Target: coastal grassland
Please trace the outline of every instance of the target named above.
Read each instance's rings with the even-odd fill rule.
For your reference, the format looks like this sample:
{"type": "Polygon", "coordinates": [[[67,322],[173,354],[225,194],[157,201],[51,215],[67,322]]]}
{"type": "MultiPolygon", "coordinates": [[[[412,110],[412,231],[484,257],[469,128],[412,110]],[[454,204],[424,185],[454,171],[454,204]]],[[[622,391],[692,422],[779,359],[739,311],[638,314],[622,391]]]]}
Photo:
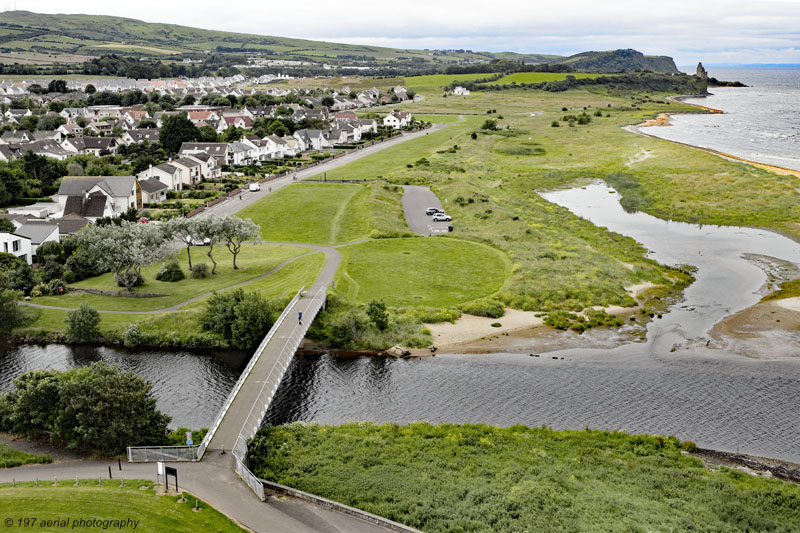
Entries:
{"type": "MultiPolygon", "coordinates": [[[[536,192],[572,185],[611,173],[600,170],[606,167],[617,170],[621,151],[629,151],[632,158],[640,149],[622,144],[639,139],[620,129],[619,125],[651,115],[649,110],[619,111],[619,106],[631,107],[627,100],[583,92],[558,94],[519,90],[488,94],[478,93],[472,104],[477,108],[497,107],[496,117],[502,130],[496,132],[479,130],[486,117],[468,116],[466,122],[453,124],[433,134],[403,144],[401,158],[392,152],[400,147],[390,147],[380,154],[406,164],[382,165],[380,159],[369,157],[330,172],[329,176],[371,180],[379,171],[383,178],[399,184],[429,184],[454,218],[455,237],[487,244],[507,254],[512,263],[510,280],[496,296],[511,307],[527,310],[560,310],[579,311],[592,306],[632,306],[636,302],[623,288],[647,281],[672,289],[680,289],[692,279],[681,271],[665,268],[646,258],[646,250],[633,240],[604,230],[541,198],[536,192]],[[599,117],[586,126],[551,128],[552,119],[563,116],[562,107],[578,107],[611,112],[612,117],[599,117]],[[619,146],[609,154],[604,151],[605,137],[619,134],[619,146]],[[506,113],[507,109],[545,110],[543,115],[531,117],[529,113],[506,113]]],[[[452,99],[439,98],[440,111],[452,112],[462,108],[462,101],[452,105],[452,99]]]]}
{"type": "MultiPolygon", "coordinates": [[[[185,347],[209,347],[226,348],[226,344],[222,339],[200,329],[199,319],[209,296],[207,296],[180,307],[177,311],[166,313],[152,312],[133,314],[118,312],[101,312],[100,330],[105,342],[119,342],[129,324],[137,323],[143,335],[154,343],[185,347]]],[[[316,279],[325,261],[325,254],[313,253],[294,260],[275,273],[241,286],[246,291],[257,291],[266,298],[278,298],[292,295],[303,286],[310,286],[316,279]]],[[[34,309],[37,316],[34,322],[14,330],[15,336],[33,339],[48,340],[63,334],[68,310],[62,309],[34,309]]],[[[62,307],[63,296],[55,299],[54,305],[62,307]]]]}
{"type": "Polygon", "coordinates": [[[429,114],[431,115],[423,114],[414,114],[413,117],[416,121],[417,120],[434,123],[446,123],[450,124],[460,122],[461,118],[456,114],[429,114]]]}
{"type": "Polygon", "coordinates": [[[480,425],[385,424],[353,423],[340,426],[292,424],[262,429],[250,443],[250,460],[255,475],[344,503],[426,531],[551,531],[705,531],[709,532],[792,531],[800,529],[800,487],[790,483],[757,477],[725,468],[707,470],[699,459],[681,453],[693,444],[683,444],[673,437],[637,435],[604,431],[558,431],[520,426],[502,428],[480,425]]]}
{"type": "Polygon", "coordinates": [[[569,76],[573,76],[577,79],[590,78],[595,78],[602,74],[592,73],[558,73],[536,72],[519,72],[506,75],[496,81],[487,83],[490,85],[500,85],[516,83],[539,83],[549,81],[560,81],[565,79],[569,76]]]}
{"type": "Polygon", "coordinates": [[[446,86],[455,81],[472,81],[477,79],[481,79],[494,75],[491,73],[469,73],[467,74],[440,74],[404,77],[403,82],[407,88],[417,90],[426,90],[441,91],[446,86]]]}
{"type": "Polygon", "coordinates": [[[37,455],[28,453],[11,447],[4,443],[0,443],[0,468],[11,468],[27,464],[48,463],[52,463],[52,458],[46,455],[37,455]]]}
{"type": "MultiPolygon", "coordinates": [[[[174,254],[186,276],[183,280],[175,282],[159,281],[155,279],[161,265],[154,265],[143,269],[141,273],[146,282],[141,286],[136,288],[136,292],[165,294],[168,296],[148,298],[129,298],[110,296],[103,296],[80,292],[70,292],[64,295],[33,298],[32,303],[74,308],[85,302],[99,310],[124,311],[147,311],[164,309],[181,303],[205,293],[218,290],[262,276],[289,259],[311,252],[306,248],[284,245],[244,244],[237,260],[238,269],[233,270],[232,255],[224,245],[215,245],[214,258],[218,264],[216,274],[203,279],[195,279],[190,277],[187,254],[184,248],[174,254]]],[[[72,284],[76,288],[89,288],[107,291],[117,291],[124,290],[117,286],[113,272],[72,284]]],[[[211,264],[206,254],[208,247],[192,247],[192,256],[193,264],[206,263],[211,268],[211,264]]]]}
{"type": "Polygon", "coordinates": [[[511,269],[510,260],[496,249],[480,243],[442,237],[438,238],[385,239],[355,244],[341,248],[342,264],[336,276],[336,292],[355,302],[366,303],[372,300],[379,300],[393,307],[450,307],[494,294],[502,288],[511,269]]]}
{"type": "Polygon", "coordinates": [[[364,238],[370,233],[369,206],[369,193],[367,188],[352,184],[298,183],[281,189],[240,211],[238,216],[251,219],[262,227],[262,238],[267,241],[296,242],[320,244],[337,244],[364,238]]]}
{"type": "MultiPolygon", "coordinates": [[[[0,485],[0,499],[3,503],[4,519],[9,518],[16,524],[17,519],[36,518],[35,526],[17,529],[23,531],[27,529],[45,530],[96,531],[103,528],[72,526],[72,519],[121,520],[131,519],[139,521],[135,531],[158,531],[191,532],[201,531],[234,532],[244,531],[228,518],[204,502],[186,493],[186,501],[180,501],[180,496],[157,495],[153,481],[135,480],[126,480],[123,488],[117,480],[104,480],[99,487],[96,480],[81,480],[78,486],[74,486],[74,480],[63,480],[56,487],[51,480],[36,486],[32,483],[19,483],[14,487],[7,483],[0,485]],[[70,519],[70,525],[64,528],[43,526],[41,520],[70,519]],[[193,511],[196,500],[200,510],[193,511]]],[[[133,531],[134,527],[124,528],[108,528],[123,531],[133,531]]]]}

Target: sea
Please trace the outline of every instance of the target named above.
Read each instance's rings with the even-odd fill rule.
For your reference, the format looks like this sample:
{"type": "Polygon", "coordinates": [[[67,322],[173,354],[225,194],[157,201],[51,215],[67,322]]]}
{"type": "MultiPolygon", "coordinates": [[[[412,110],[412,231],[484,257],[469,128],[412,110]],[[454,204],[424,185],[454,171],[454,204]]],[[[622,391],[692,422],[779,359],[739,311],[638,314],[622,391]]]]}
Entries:
{"type": "Polygon", "coordinates": [[[745,159],[800,171],[800,68],[720,68],[708,67],[708,76],[727,81],[739,81],[749,86],[744,88],[715,87],[708,90],[713,94],[705,97],[689,98],[686,102],[721,110],[724,114],[678,114],[672,116],[672,125],[667,127],[649,127],[644,130],[649,134],[665,139],[725,152],[745,159]]]}

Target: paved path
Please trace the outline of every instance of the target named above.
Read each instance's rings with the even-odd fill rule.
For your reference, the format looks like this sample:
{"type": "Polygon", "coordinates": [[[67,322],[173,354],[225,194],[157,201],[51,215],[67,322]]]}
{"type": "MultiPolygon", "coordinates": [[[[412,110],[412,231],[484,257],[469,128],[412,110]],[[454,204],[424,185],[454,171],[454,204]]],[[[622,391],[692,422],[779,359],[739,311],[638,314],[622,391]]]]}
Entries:
{"type": "MultiPolygon", "coordinates": [[[[212,450],[201,463],[169,463],[178,470],[179,488],[197,496],[250,530],[260,532],[310,533],[315,532],[345,532],[364,533],[381,532],[386,530],[350,516],[322,508],[300,500],[271,496],[263,503],[254,494],[233,472],[233,456],[227,452],[224,456],[212,450]]],[[[108,466],[111,466],[114,479],[142,479],[156,481],[156,465],[152,463],[122,463],[122,471],[118,470],[117,462],[106,460],[66,460],[62,462],[46,465],[28,465],[14,468],[0,469],[0,482],[45,480],[52,483],[54,476],[61,482],[68,482],[76,477],[83,479],[108,479],[108,466]]],[[[155,530],[158,524],[143,524],[155,530]]]]}
{"type": "Polygon", "coordinates": [[[433,222],[431,217],[424,212],[429,207],[434,207],[442,209],[442,205],[438,197],[426,186],[419,186],[407,185],[403,186],[404,192],[402,199],[403,208],[406,221],[410,229],[414,232],[421,235],[428,236],[432,234],[431,228],[447,230],[450,223],[446,222],[433,222]]]}
{"type": "Polygon", "coordinates": [[[232,197],[203,211],[198,216],[205,216],[212,214],[219,216],[231,215],[285,186],[297,181],[317,175],[340,167],[404,142],[415,139],[445,128],[449,124],[437,124],[428,129],[409,133],[405,132],[393,139],[358,150],[354,150],[342,157],[327,161],[321,164],[275,180],[261,184],[261,190],[257,192],[245,192],[238,196],[232,197]]]}

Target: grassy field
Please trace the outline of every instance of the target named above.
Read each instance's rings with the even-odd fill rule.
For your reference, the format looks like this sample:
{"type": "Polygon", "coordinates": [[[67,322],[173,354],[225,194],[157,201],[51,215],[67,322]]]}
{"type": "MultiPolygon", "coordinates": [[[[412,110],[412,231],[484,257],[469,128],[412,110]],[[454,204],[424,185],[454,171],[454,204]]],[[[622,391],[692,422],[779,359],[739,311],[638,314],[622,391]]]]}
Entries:
{"type": "MultiPolygon", "coordinates": [[[[32,303],[65,307],[77,307],[84,302],[100,310],[125,311],[146,311],[163,309],[178,304],[207,292],[220,290],[235,284],[245,282],[265,274],[287,260],[310,252],[308,248],[280,245],[265,245],[245,244],[237,259],[238,270],[234,270],[232,264],[232,254],[223,246],[215,246],[214,257],[218,264],[217,273],[204,279],[194,279],[189,276],[187,253],[183,250],[175,254],[186,276],[183,280],[176,282],[163,282],[155,279],[160,266],[156,265],[143,269],[142,273],[146,284],[136,288],[136,292],[167,294],[167,296],[150,298],[127,298],[97,295],[78,292],[71,292],[65,295],[33,298],[32,303]]],[[[76,288],[89,288],[107,291],[117,291],[121,290],[116,283],[113,272],[72,284],[76,288]]],[[[206,263],[210,269],[212,265],[206,255],[207,247],[192,247],[193,264],[206,263]]]]}
{"type": "MultiPolygon", "coordinates": [[[[208,298],[204,297],[182,307],[177,311],[169,313],[137,314],[128,314],[111,312],[101,313],[100,331],[108,339],[119,339],[129,324],[138,323],[143,334],[152,336],[166,343],[170,343],[176,346],[201,347],[208,346],[220,346],[219,341],[201,331],[198,320],[208,298]]],[[[282,297],[293,294],[303,286],[310,286],[316,279],[325,261],[325,254],[315,253],[295,260],[275,273],[242,286],[245,291],[259,291],[264,297],[271,298],[282,297]]],[[[36,309],[37,317],[34,322],[15,330],[15,334],[33,337],[43,337],[63,333],[68,310],[36,309]]],[[[63,297],[54,298],[52,305],[63,306],[67,303],[74,304],[81,299],[68,300],[63,297]]]]}
{"type": "Polygon", "coordinates": [[[250,457],[255,475],[354,506],[425,531],[510,532],[514,531],[581,532],[634,531],[697,531],[727,533],[758,531],[797,531],[800,527],[800,488],[795,484],[753,476],[724,468],[707,469],[698,459],[682,453],[682,444],[673,438],[598,431],[564,431],[516,426],[504,429],[480,425],[385,424],[353,423],[337,427],[294,424],[263,429],[250,444],[250,457]]]}
{"type": "Polygon", "coordinates": [[[407,88],[417,90],[440,90],[454,81],[470,81],[487,77],[492,76],[492,73],[474,73],[470,74],[455,74],[451,75],[445,74],[441,74],[418,76],[413,76],[402,78],[407,88]]]}
{"type": "Polygon", "coordinates": [[[602,74],[586,73],[556,73],[534,72],[520,72],[506,75],[496,81],[488,83],[491,85],[502,85],[516,83],[539,83],[549,81],[558,81],[566,79],[567,76],[572,76],[579,79],[584,78],[592,78],[600,76],[602,74]]]}
{"type": "Polygon", "coordinates": [[[11,447],[3,443],[0,443],[0,468],[10,468],[27,464],[46,463],[52,463],[52,458],[46,455],[36,455],[24,452],[11,447]]]}
{"type": "Polygon", "coordinates": [[[403,192],[399,188],[379,183],[369,185],[314,183],[299,183],[285,187],[249,206],[237,214],[243,218],[251,218],[262,227],[262,238],[267,241],[296,242],[327,245],[345,243],[369,237],[374,232],[380,235],[398,235],[410,232],[404,220],[399,202],[403,192]]]}
{"type": "Polygon", "coordinates": [[[494,294],[502,288],[511,267],[509,259],[495,249],[481,243],[444,238],[385,239],[362,243],[340,248],[343,260],[336,278],[336,292],[356,302],[366,303],[372,300],[381,300],[390,306],[401,307],[427,306],[432,307],[449,307],[494,294]]]}
{"type": "Polygon", "coordinates": [[[14,525],[5,527],[6,531],[61,531],[65,530],[86,532],[102,530],[149,532],[165,531],[176,532],[195,532],[199,531],[236,532],[244,531],[228,518],[206,504],[189,495],[181,502],[179,496],[157,495],[152,481],[127,480],[122,488],[117,480],[104,480],[99,487],[96,480],[81,480],[79,486],[74,486],[74,480],[61,480],[58,486],[53,486],[53,481],[42,482],[38,488],[32,483],[18,483],[16,487],[6,484],[0,485],[0,499],[3,503],[3,518],[12,520],[14,525]],[[93,527],[86,527],[72,520],[98,520],[101,525],[93,527]],[[135,520],[136,524],[129,522],[129,528],[104,521],[125,521],[129,519],[135,520]],[[48,525],[46,521],[69,520],[68,525],[48,525]],[[196,500],[200,511],[194,511],[196,500]]]}

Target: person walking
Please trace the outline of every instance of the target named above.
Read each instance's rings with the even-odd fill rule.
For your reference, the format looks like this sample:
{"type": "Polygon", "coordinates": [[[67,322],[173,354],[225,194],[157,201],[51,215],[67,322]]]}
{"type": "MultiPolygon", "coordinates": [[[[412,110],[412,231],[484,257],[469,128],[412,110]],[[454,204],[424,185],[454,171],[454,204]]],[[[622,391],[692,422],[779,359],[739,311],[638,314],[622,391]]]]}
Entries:
{"type": "Polygon", "coordinates": [[[299,312],[298,315],[299,325],[302,325],[302,312],[299,312]]]}

